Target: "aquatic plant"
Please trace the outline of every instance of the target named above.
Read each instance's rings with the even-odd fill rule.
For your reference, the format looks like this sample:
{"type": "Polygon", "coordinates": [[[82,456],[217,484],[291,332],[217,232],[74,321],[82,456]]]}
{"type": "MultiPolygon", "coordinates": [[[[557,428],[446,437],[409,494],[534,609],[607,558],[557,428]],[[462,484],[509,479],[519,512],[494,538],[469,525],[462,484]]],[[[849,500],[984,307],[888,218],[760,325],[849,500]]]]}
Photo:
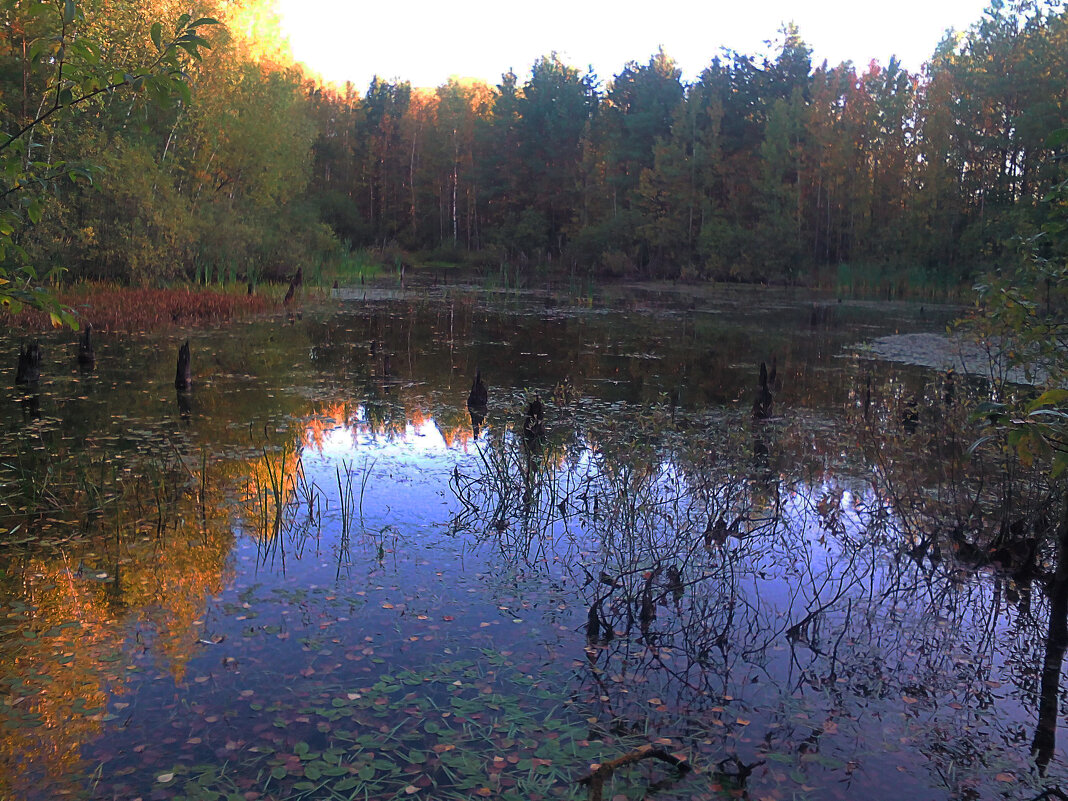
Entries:
{"type": "MultiPolygon", "coordinates": [[[[92,325],[98,332],[137,332],[182,326],[225,323],[245,316],[264,313],[272,304],[261,294],[211,289],[174,288],[166,289],[135,288],[96,284],[83,284],[57,293],[58,302],[74,310],[79,322],[92,325]]],[[[49,330],[52,326],[49,314],[28,308],[16,315],[0,308],[0,321],[9,328],[25,330],[49,330]]]]}

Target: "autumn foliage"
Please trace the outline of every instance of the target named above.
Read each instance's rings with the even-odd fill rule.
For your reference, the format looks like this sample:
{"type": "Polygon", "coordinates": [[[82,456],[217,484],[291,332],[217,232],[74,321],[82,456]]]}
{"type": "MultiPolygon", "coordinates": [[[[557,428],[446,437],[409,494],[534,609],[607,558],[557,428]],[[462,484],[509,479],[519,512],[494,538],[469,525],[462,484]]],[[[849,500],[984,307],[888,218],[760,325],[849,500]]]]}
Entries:
{"type": "MultiPolygon", "coordinates": [[[[107,285],[84,285],[60,293],[59,299],[62,304],[73,309],[82,325],[91,324],[97,331],[134,332],[164,329],[171,326],[225,323],[242,317],[264,312],[272,306],[272,301],[263,296],[204,289],[175,288],[171,289],[130,288],[107,285]]],[[[28,309],[17,315],[0,312],[0,325],[25,330],[43,330],[52,326],[47,313],[28,309]]]]}

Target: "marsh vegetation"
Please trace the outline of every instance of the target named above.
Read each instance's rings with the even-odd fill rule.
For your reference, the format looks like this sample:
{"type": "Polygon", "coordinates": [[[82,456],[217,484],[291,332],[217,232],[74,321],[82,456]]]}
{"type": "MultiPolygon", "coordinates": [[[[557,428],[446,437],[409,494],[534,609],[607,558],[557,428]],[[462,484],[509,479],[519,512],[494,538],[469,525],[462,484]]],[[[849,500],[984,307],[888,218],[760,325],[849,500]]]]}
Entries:
{"type": "MultiPolygon", "coordinates": [[[[969,449],[976,429],[967,409],[990,392],[986,379],[875,359],[866,344],[885,334],[938,330],[961,310],[909,304],[826,303],[786,291],[636,287],[583,294],[444,286],[339,289],[327,304],[216,330],[94,335],[94,369],[79,367],[77,336],[58,332],[41,339],[41,380],[8,392],[2,425],[0,794],[7,797],[296,798],[642,798],[654,788],[658,798],[1033,797],[1063,782],[1066,768],[1058,743],[1065,588],[1057,495],[1047,475],[994,448],[969,449]],[[657,748],[692,771],[655,759],[619,763],[598,783],[577,781],[642,749],[657,748]],[[175,393],[173,355],[189,335],[193,389],[175,393]],[[766,419],[754,419],[754,399],[765,391],[774,397],[766,419]],[[485,389],[485,406],[468,407],[477,372],[485,389]]],[[[3,380],[12,388],[18,342],[6,341],[3,380]]]]}

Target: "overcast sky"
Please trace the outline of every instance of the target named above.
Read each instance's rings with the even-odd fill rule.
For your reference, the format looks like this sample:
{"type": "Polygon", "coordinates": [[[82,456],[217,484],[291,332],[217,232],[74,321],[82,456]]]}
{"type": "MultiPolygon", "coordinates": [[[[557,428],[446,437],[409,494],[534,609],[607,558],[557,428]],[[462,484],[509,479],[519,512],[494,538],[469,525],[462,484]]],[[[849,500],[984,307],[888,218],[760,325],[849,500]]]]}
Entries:
{"type": "Polygon", "coordinates": [[[814,53],[814,63],[851,60],[861,67],[874,58],[885,64],[893,54],[914,71],[928,58],[948,27],[963,30],[979,19],[989,0],[899,0],[895,2],[783,0],[744,1],[700,0],[621,2],[554,0],[520,3],[497,0],[399,0],[393,3],[334,0],[278,0],[294,56],[330,81],[350,80],[363,92],[373,75],[410,80],[414,86],[435,87],[453,76],[481,78],[494,85],[509,67],[525,79],[535,59],[554,50],[568,63],[583,69],[590,65],[603,81],[612,78],[630,59],[645,63],[661,44],[682,68],[685,80],[693,80],[723,46],[753,55],[765,53],[765,40],[775,39],[783,22],[794,21],[814,53]]]}

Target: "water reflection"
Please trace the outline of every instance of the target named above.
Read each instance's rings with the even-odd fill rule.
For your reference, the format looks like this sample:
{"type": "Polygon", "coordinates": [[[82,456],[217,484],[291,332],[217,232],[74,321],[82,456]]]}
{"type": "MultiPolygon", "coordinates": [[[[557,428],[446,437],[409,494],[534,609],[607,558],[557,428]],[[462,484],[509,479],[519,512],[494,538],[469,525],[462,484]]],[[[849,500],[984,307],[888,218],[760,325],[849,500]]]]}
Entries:
{"type": "MultiPolygon", "coordinates": [[[[598,713],[598,726],[606,732],[655,730],[704,745],[710,756],[726,753],[748,765],[771,753],[819,787],[844,768],[853,781],[865,772],[870,783],[892,764],[913,764],[916,751],[923,753],[932,772],[913,787],[902,777],[893,793],[918,792],[932,780],[954,795],[982,785],[997,742],[1014,743],[1030,724],[1026,712],[997,690],[1004,659],[1025,661],[1030,654],[1001,650],[1008,616],[995,597],[1000,585],[927,569],[903,556],[906,539],[890,503],[868,484],[824,475],[815,481],[781,480],[771,492],[763,469],[739,474],[737,461],[675,451],[646,465],[587,454],[532,487],[521,446],[504,438],[479,472],[455,477],[463,507],[456,525],[479,535],[531,571],[564,570],[583,598],[588,669],[579,696],[598,713]],[[973,740],[979,726],[991,733],[980,747],[973,740]]],[[[1034,745],[1043,770],[1054,749],[1045,737],[1048,716],[1039,722],[1034,745]]],[[[1010,747],[995,758],[1026,773],[1026,753],[1010,747]]],[[[1047,656],[1047,686],[1057,685],[1063,646],[1047,656]]],[[[752,779],[767,788],[789,780],[771,768],[752,779]]],[[[726,440],[717,451],[729,452],[741,443],[726,440]]]]}
{"type": "MultiPolygon", "coordinates": [[[[398,296],[315,318],[230,332],[226,352],[210,356],[210,336],[192,342],[203,361],[191,410],[175,409],[172,365],[157,366],[158,343],[99,341],[96,372],[55,375],[36,392],[39,413],[22,418],[20,394],[4,414],[1,664],[7,694],[0,727],[0,795],[33,798],[70,790],[105,797],[172,797],[197,784],[208,792],[298,794],[310,774],[338,767],[338,781],[368,773],[347,737],[355,729],[376,738],[368,797],[491,790],[501,797],[529,797],[633,743],[666,740],[706,770],[663,796],[705,799],[730,780],[754,797],[791,795],[802,785],[823,796],[970,797],[994,787],[1063,779],[1057,709],[1065,641],[1061,557],[1047,534],[1021,559],[993,550],[979,513],[947,528],[945,509],[962,497],[986,501],[974,475],[961,471],[944,378],[833,356],[871,321],[835,307],[835,326],[808,327],[809,303],[789,303],[753,316],[727,302],[712,311],[631,301],[620,310],[507,298],[494,307],[472,292],[435,298],[398,296]],[[470,747],[478,775],[466,774],[431,730],[408,731],[411,720],[447,725],[436,704],[470,723],[490,715],[490,740],[470,747]],[[540,745],[563,739],[573,755],[517,752],[491,736],[497,712],[468,704],[467,687],[523,721],[540,745]],[[559,761],[533,791],[493,758],[559,761]],[[778,357],[760,389],[774,394],[774,413],[753,421],[754,376],[769,353],[778,357]],[[484,408],[468,404],[479,365],[493,379],[484,408]],[[559,729],[528,716],[531,704],[559,711],[559,729]],[[461,671],[444,681],[432,667],[461,671]]],[[[551,766],[524,763],[528,778],[551,766]]]]}

